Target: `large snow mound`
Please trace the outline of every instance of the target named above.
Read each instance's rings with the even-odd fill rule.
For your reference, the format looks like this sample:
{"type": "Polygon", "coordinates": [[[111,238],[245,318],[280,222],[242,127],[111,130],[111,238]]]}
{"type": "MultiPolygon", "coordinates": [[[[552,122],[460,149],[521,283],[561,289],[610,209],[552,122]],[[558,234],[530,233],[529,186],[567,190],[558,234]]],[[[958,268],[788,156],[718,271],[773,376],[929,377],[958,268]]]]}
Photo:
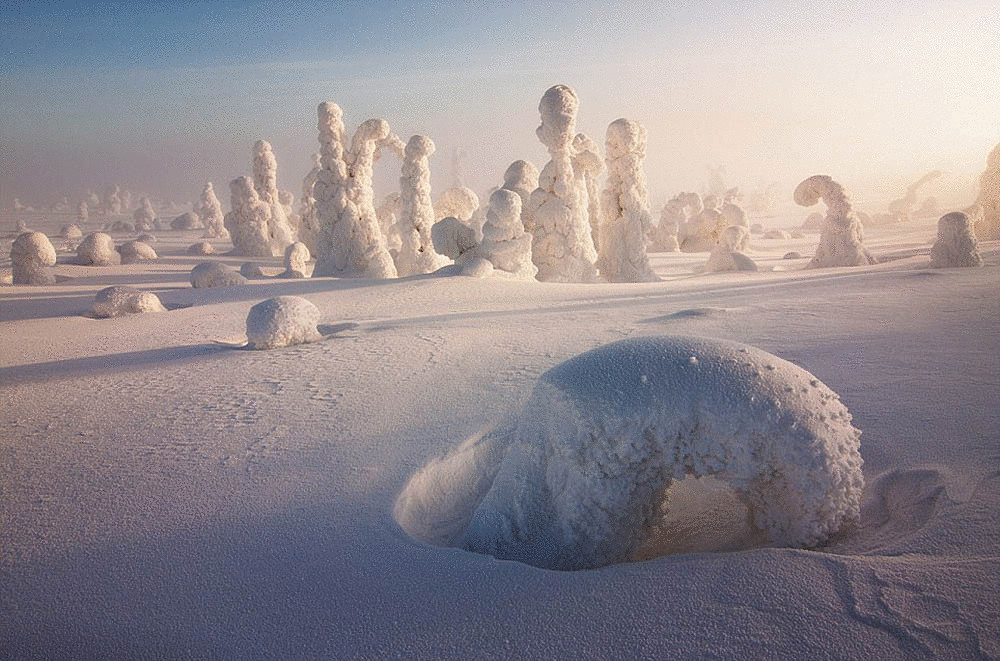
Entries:
{"type": "Polygon", "coordinates": [[[12,269],[12,284],[37,285],[46,285],[55,283],[55,277],[48,268],[56,264],[56,251],[47,236],[41,232],[29,231],[20,234],[11,245],[10,254],[12,269]]]}
{"type": "Polygon", "coordinates": [[[278,296],[258,303],[250,309],[246,322],[248,346],[254,349],[270,349],[317,341],[322,338],[317,326],[320,316],[320,311],[316,306],[305,298],[294,296],[278,296]]]}
{"type": "Polygon", "coordinates": [[[114,240],[109,234],[101,232],[95,232],[87,235],[77,247],[78,262],[82,265],[104,266],[117,265],[121,263],[121,257],[115,248],[114,240]]]}
{"type": "Polygon", "coordinates": [[[406,530],[429,530],[427,512],[437,490],[462,492],[464,500],[446,515],[464,526],[464,531],[447,530],[439,539],[474,551],[550,569],[587,569],[638,558],[670,514],[672,488],[687,478],[712,478],[730,488],[746,507],[753,525],[771,545],[808,547],[817,545],[858,517],[863,484],[858,431],[837,395],[807,371],[756,348],[732,342],[690,337],[652,337],[619,341],[572,358],[543,374],[519,416],[503,431],[465,444],[459,451],[414,476],[397,503],[396,518],[406,530]]]}

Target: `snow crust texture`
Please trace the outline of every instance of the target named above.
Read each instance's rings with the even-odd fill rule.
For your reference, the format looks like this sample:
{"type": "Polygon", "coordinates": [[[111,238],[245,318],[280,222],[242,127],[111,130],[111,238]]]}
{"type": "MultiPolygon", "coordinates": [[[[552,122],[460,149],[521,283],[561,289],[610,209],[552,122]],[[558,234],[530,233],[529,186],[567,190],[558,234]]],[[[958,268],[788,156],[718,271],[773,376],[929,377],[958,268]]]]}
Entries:
{"type": "Polygon", "coordinates": [[[851,202],[842,186],[827,175],[814,175],[801,182],[796,188],[794,195],[795,202],[802,206],[812,206],[822,199],[827,206],[827,211],[816,252],[812,259],[805,268],[842,267],[859,266],[875,264],[877,260],[868,252],[863,243],[863,230],[861,222],[854,210],[851,202]]]}
{"type": "Polygon", "coordinates": [[[605,216],[600,226],[600,245],[598,267],[602,276],[610,282],[638,282],[658,280],[649,262],[647,253],[648,235],[653,227],[649,206],[646,178],[642,167],[645,156],[647,138],[646,129],[639,123],[633,120],[622,118],[615,121],[608,127],[606,141],[606,160],[608,175],[606,186],[602,194],[601,203],[605,216]]]}
{"type": "Polygon", "coordinates": [[[746,503],[754,523],[774,545],[810,547],[821,543],[847,523],[858,518],[863,485],[858,431],[837,395],[807,371],[761,350],[737,343],[692,337],[653,337],[620,341],[574,357],[543,374],[516,422],[516,430],[487,492],[474,511],[459,545],[469,550],[550,569],[578,570],[630,560],[669,510],[671,484],[688,476],[712,476],[730,485],[746,503]]]}
{"type": "Polygon", "coordinates": [[[247,280],[244,276],[223,264],[218,262],[204,262],[192,268],[190,279],[193,288],[210,288],[246,284],[247,280]]]}
{"type": "Polygon", "coordinates": [[[278,296],[261,302],[251,308],[246,320],[248,346],[253,349],[271,349],[316,341],[322,338],[317,328],[320,312],[316,306],[305,298],[294,296],[278,296]]]}
{"type": "Polygon", "coordinates": [[[982,266],[983,260],[978,249],[978,244],[971,219],[964,212],[952,212],[941,217],[938,222],[938,230],[937,239],[931,250],[931,266],[936,267],[969,267],[982,266]]]}
{"type": "Polygon", "coordinates": [[[55,277],[50,268],[56,264],[56,252],[51,242],[43,232],[30,231],[21,233],[14,241],[10,249],[10,256],[12,268],[13,285],[45,285],[55,283],[55,277]]]}
{"type": "Polygon", "coordinates": [[[106,318],[148,312],[165,312],[166,309],[154,293],[142,291],[131,287],[123,286],[112,286],[101,290],[96,294],[92,309],[93,316],[100,318],[106,318]]]}
{"type": "Polygon", "coordinates": [[[120,264],[121,258],[115,247],[113,238],[108,234],[101,232],[95,232],[86,236],[77,247],[78,262],[82,265],[101,266],[108,266],[120,264]]]}

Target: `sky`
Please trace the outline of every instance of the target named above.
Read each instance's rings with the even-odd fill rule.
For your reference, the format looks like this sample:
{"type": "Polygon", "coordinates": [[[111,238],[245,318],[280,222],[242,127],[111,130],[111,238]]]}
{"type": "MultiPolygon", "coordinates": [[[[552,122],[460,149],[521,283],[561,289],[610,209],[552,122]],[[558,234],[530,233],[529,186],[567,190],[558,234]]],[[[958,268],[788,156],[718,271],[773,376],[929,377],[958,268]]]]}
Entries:
{"type": "MultiPolygon", "coordinates": [[[[892,199],[928,170],[944,169],[939,192],[968,195],[989,151],[1000,139],[1000,12],[991,1],[874,0],[870,2],[631,2],[580,0],[565,2],[420,2],[377,0],[317,2],[29,2],[5,0],[0,4],[0,205],[8,209],[14,198],[38,206],[115,184],[183,204],[195,200],[206,180],[224,193],[231,178],[250,173],[252,144],[261,138],[271,141],[277,157],[279,186],[298,195],[316,149],[316,105],[331,100],[343,107],[348,133],[368,117],[383,117],[404,140],[416,132],[431,136],[438,148],[431,161],[434,191],[451,186],[457,176],[479,193],[499,184],[508,163],[523,157],[542,167],[549,157],[535,136],[538,100],[551,84],[569,84],[580,96],[578,127],[603,145],[607,125],[621,116],[637,119],[649,130],[646,171],[654,205],[683,190],[702,190],[710,167],[724,166],[726,182],[748,193],[776,181],[785,192],[811,174],[830,174],[861,199],[892,199]],[[465,154],[456,173],[454,154],[465,154]]],[[[389,155],[377,164],[377,197],[393,191],[398,180],[398,163],[389,155]]]]}

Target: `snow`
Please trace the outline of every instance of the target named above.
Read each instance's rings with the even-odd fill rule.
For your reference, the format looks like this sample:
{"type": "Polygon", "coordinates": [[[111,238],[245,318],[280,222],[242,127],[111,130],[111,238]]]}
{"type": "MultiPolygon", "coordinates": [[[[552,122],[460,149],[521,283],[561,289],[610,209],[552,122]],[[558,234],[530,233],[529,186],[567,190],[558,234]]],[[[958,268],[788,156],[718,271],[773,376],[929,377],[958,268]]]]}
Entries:
{"type": "Polygon", "coordinates": [[[461,266],[465,261],[473,256],[478,245],[475,229],[455,217],[446,217],[434,224],[431,229],[432,241],[437,252],[455,261],[456,265],[461,266]]]}
{"type": "Polygon", "coordinates": [[[247,280],[244,276],[219,262],[204,262],[195,266],[190,272],[190,283],[193,288],[206,288],[225,287],[246,284],[247,280]]]}
{"type": "Polygon", "coordinates": [[[401,243],[395,255],[395,263],[398,275],[404,276],[430,273],[447,264],[449,260],[436,253],[432,242],[431,229],[435,220],[435,211],[431,197],[430,170],[428,159],[436,150],[432,139],[422,135],[414,135],[408,141],[405,148],[400,179],[400,207],[399,218],[395,226],[401,243]]]}
{"type": "Polygon", "coordinates": [[[984,239],[1000,239],[1000,144],[997,144],[987,157],[987,166],[979,179],[979,189],[973,214],[976,218],[975,229],[977,236],[984,239]]]}
{"type": "MultiPolygon", "coordinates": [[[[194,212],[187,212],[174,218],[170,224],[170,229],[177,231],[186,231],[205,228],[199,215],[194,212]]],[[[144,228],[150,230],[151,224],[144,228]]]]}
{"type": "Polygon", "coordinates": [[[80,265],[103,266],[117,265],[121,263],[121,257],[115,249],[114,240],[109,234],[101,232],[94,232],[86,236],[77,247],[76,252],[80,265]]]}
{"type": "Polygon", "coordinates": [[[745,253],[750,241],[750,232],[745,226],[731,225],[724,230],[720,236],[718,243],[711,250],[708,261],[705,266],[705,271],[710,272],[733,271],[756,271],[757,267],[754,261],[749,257],[745,253]]]}
{"type": "Polygon", "coordinates": [[[515,432],[489,488],[475,509],[459,547],[548,569],[586,569],[629,561],[654,534],[670,507],[671,482],[690,476],[722,478],[746,501],[753,522],[776,546],[815,546],[858,517],[863,481],[857,431],[839,397],[808,372],[770,354],[739,343],[673,336],[622,340],[574,357],[543,374],[515,424],[515,432]]]}
{"type": "Polygon", "coordinates": [[[938,222],[938,229],[937,240],[931,248],[931,266],[940,268],[953,267],[967,267],[982,266],[983,261],[978,249],[978,245],[971,219],[963,212],[952,212],[941,217],[938,222]]]}
{"type": "Polygon", "coordinates": [[[224,216],[224,224],[231,237],[234,255],[258,257],[282,255],[286,246],[291,242],[290,230],[284,218],[275,216],[275,209],[280,207],[262,200],[249,177],[243,176],[230,182],[231,202],[231,211],[224,216]]]}
{"type": "Polygon", "coordinates": [[[64,226],[60,231],[60,237],[68,239],[80,239],[83,235],[82,231],[78,225],[74,224],[64,226]]]}
{"type": "Polygon", "coordinates": [[[91,311],[96,318],[105,318],[149,312],[166,312],[159,298],[152,292],[141,291],[132,287],[124,286],[113,286],[100,290],[95,296],[91,311]]]}
{"type": "Polygon", "coordinates": [[[215,193],[212,182],[206,182],[198,201],[195,205],[194,212],[198,215],[200,222],[205,229],[205,238],[229,238],[229,234],[224,225],[224,216],[221,203],[215,193]]]}
{"type": "Polygon", "coordinates": [[[209,241],[199,241],[189,246],[186,251],[188,255],[211,255],[217,253],[214,247],[209,241]]]}
{"type": "Polygon", "coordinates": [[[807,268],[840,267],[870,265],[876,261],[863,245],[863,230],[861,222],[855,213],[853,207],[842,186],[826,175],[815,175],[804,180],[797,186],[794,195],[795,202],[802,206],[811,206],[822,199],[827,206],[827,211],[816,252],[807,268]]]}
{"type": "Polygon", "coordinates": [[[246,329],[249,347],[253,349],[272,349],[316,341],[322,338],[317,328],[320,315],[319,309],[307,299],[296,296],[278,296],[261,302],[251,307],[246,320],[246,329]]]}
{"type": "MultiPolygon", "coordinates": [[[[476,257],[490,264],[491,268],[486,272],[498,271],[513,278],[532,281],[537,273],[537,269],[532,261],[532,235],[525,231],[521,218],[521,199],[516,192],[500,188],[490,196],[486,220],[483,229],[483,240],[475,250],[476,257]]],[[[469,274],[473,274],[475,269],[485,269],[484,265],[480,264],[475,267],[469,267],[469,274]]]]}
{"type": "Polygon", "coordinates": [[[534,228],[533,221],[528,212],[530,196],[533,190],[538,187],[538,181],[539,173],[537,167],[529,161],[523,160],[516,160],[509,165],[504,174],[504,182],[501,188],[517,193],[521,200],[521,218],[525,231],[532,232],[534,228]]]}
{"type": "Polygon", "coordinates": [[[285,278],[299,279],[308,277],[306,270],[306,266],[311,257],[308,247],[304,243],[296,242],[286,248],[284,264],[286,269],[279,276],[285,278]]]}
{"type": "Polygon", "coordinates": [[[10,257],[12,269],[13,284],[30,285],[46,285],[55,283],[55,277],[50,268],[56,264],[56,252],[48,237],[43,233],[35,231],[20,233],[11,245],[10,252],[10,257]]]}
{"type": "Polygon", "coordinates": [[[158,259],[158,255],[152,247],[142,241],[134,240],[124,243],[116,249],[120,255],[122,264],[133,264],[140,261],[149,261],[158,259]]]}

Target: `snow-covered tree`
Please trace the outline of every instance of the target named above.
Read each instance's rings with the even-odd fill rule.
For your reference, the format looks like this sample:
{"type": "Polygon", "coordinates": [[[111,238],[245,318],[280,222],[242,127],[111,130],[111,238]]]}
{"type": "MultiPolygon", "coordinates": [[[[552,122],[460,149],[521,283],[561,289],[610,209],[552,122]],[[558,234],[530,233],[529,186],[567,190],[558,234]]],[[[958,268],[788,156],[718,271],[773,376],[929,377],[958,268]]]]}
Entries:
{"type": "Polygon", "coordinates": [[[396,255],[395,263],[399,276],[431,273],[448,263],[448,259],[438,254],[434,249],[430,230],[434,223],[434,209],[431,196],[430,171],[428,159],[435,151],[434,143],[429,137],[414,134],[406,144],[400,178],[400,214],[396,227],[400,240],[400,246],[396,255]]]}
{"type": "Polygon", "coordinates": [[[205,237],[210,238],[229,238],[229,233],[224,224],[224,216],[221,204],[215,193],[212,182],[207,182],[204,186],[199,199],[194,208],[205,229],[205,237]]]}
{"type": "Polygon", "coordinates": [[[537,167],[527,160],[517,160],[510,164],[504,174],[504,182],[501,188],[517,193],[521,200],[521,217],[524,228],[527,232],[533,232],[534,224],[529,212],[529,202],[531,193],[538,187],[538,181],[539,173],[537,167]]]}
{"type": "Polygon", "coordinates": [[[794,194],[794,201],[801,206],[811,206],[822,199],[827,206],[827,212],[815,255],[805,268],[843,267],[867,265],[878,263],[863,245],[863,228],[843,187],[826,175],[814,175],[801,182],[796,188],[794,194]]]}
{"type": "Polygon", "coordinates": [[[494,270],[499,271],[518,279],[533,280],[537,272],[537,268],[532,261],[532,234],[525,232],[521,218],[521,199],[515,192],[500,188],[491,195],[483,229],[483,240],[476,250],[476,256],[491,263],[494,270]]]}
{"type": "Polygon", "coordinates": [[[931,250],[931,267],[968,267],[981,266],[983,261],[978,249],[978,244],[971,219],[964,212],[952,212],[941,217],[938,222],[938,230],[937,239],[931,250]]]}

